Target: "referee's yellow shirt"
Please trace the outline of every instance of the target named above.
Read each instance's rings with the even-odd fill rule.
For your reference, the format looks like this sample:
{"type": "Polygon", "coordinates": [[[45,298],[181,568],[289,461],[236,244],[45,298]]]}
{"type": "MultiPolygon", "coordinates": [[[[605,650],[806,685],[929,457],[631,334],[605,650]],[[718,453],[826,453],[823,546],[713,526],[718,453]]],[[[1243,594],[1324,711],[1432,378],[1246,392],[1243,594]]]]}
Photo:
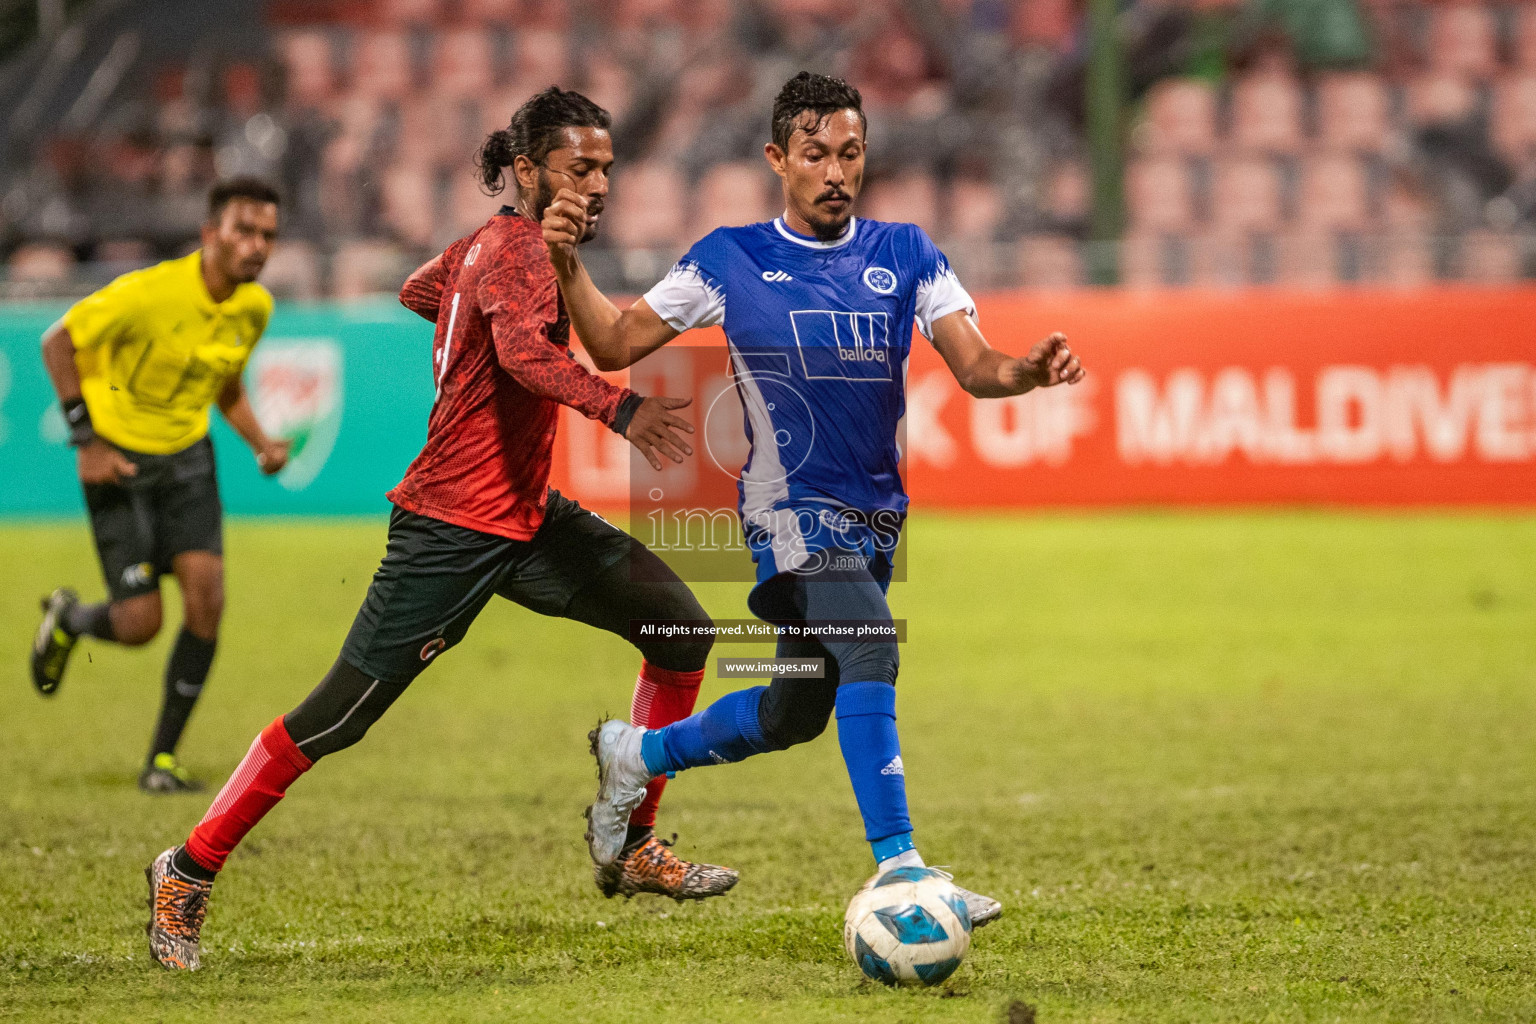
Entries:
{"type": "Polygon", "coordinates": [[[61,320],[73,340],[83,395],[96,433],[116,445],[143,454],[171,454],[201,439],[208,431],[210,408],[228,379],[241,373],[273,310],[272,295],[258,283],[241,284],[222,304],[213,301],[201,276],[201,251],[126,274],[72,306],[61,320]]]}

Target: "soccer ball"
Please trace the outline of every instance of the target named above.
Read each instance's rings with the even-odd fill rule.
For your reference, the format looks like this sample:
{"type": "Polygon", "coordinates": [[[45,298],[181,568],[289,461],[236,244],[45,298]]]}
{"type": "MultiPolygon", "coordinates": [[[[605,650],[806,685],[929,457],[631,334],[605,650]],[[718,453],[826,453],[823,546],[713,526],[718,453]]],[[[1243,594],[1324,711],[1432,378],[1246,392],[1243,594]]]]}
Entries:
{"type": "Polygon", "coordinates": [[[898,867],[872,878],[851,900],[845,918],[844,941],[846,950],[867,977],[888,985],[937,985],[950,976],[959,965],[970,945],[972,924],[966,904],[946,873],[928,867],[898,867]]]}

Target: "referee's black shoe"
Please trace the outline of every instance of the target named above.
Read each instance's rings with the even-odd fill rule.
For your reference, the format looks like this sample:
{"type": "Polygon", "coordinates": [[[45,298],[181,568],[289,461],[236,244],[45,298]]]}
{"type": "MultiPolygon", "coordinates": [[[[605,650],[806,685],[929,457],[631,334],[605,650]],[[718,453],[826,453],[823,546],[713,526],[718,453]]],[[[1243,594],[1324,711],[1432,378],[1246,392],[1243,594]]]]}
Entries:
{"type": "Polygon", "coordinates": [[[68,588],[59,588],[41,601],[43,617],[34,640],[30,661],[33,685],[42,696],[52,696],[60,685],[70,656],[79,638],[65,630],[64,623],[68,613],[79,602],[76,593],[68,588]]]}

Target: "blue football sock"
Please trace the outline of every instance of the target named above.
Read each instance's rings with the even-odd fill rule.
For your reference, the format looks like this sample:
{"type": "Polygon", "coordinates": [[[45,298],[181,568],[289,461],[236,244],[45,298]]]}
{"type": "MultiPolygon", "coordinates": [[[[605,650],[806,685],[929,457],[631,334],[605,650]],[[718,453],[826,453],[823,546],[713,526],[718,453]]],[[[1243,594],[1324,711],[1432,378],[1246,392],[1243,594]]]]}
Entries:
{"type": "Polygon", "coordinates": [[[903,836],[909,849],[912,829],[906,799],[904,773],[895,718],[895,686],[882,681],[844,683],[838,687],[835,704],[839,742],[858,805],[865,824],[866,839],[872,843],[903,836]]]}
{"type": "Polygon", "coordinates": [[[758,718],[758,708],[761,696],[766,687],[760,686],[726,694],[701,712],[662,728],[647,731],[642,738],[642,756],[648,770],[656,774],[671,773],[695,766],[735,762],[768,750],[758,718]]]}

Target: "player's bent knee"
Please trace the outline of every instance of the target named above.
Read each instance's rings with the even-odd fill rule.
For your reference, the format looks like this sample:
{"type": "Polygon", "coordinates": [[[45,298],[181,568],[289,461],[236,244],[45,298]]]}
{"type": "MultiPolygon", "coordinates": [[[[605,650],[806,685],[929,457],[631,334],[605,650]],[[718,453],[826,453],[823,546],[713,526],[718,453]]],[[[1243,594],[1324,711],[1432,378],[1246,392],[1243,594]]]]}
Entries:
{"type": "Polygon", "coordinates": [[[780,750],[814,740],[825,731],[835,706],[836,687],[832,686],[804,685],[809,681],[775,680],[764,692],[759,705],[759,724],[764,740],[771,750],[780,750]]]}
{"type": "Polygon", "coordinates": [[[882,682],[895,685],[899,670],[899,653],[896,645],[888,643],[855,643],[837,646],[835,652],[839,677],[843,682],[882,682]]]}
{"type": "Polygon", "coordinates": [[[293,742],[311,762],[356,744],[409,685],[390,683],[372,678],[339,658],[326,676],[297,708],[284,717],[284,726],[293,742]]]}
{"type": "Polygon", "coordinates": [[[110,612],[114,639],[125,646],[140,646],[148,643],[156,637],[162,625],[162,611],[158,595],[146,595],[146,598],[132,598],[115,604],[110,612]]]}

